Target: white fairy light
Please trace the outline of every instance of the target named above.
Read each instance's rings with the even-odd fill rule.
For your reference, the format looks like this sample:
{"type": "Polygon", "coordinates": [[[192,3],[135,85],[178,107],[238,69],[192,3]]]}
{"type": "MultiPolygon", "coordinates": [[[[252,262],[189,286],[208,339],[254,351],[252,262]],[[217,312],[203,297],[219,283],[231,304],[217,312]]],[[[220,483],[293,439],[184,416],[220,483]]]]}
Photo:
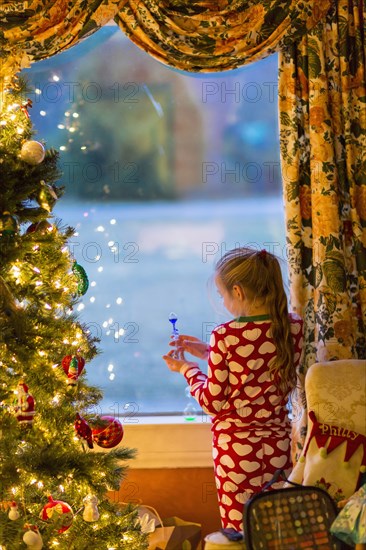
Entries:
{"type": "Polygon", "coordinates": [[[54,80],[52,81],[59,82],[60,78],[59,76],[55,74],[56,75],[53,75],[52,79],[54,80]]]}
{"type": "Polygon", "coordinates": [[[92,281],[90,284],[91,287],[95,287],[97,285],[96,281],[92,281]]]}
{"type": "Polygon", "coordinates": [[[41,110],[40,113],[41,116],[46,116],[47,113],[45,112],[47,111],[41,110]]]}
{"type": "Polygon", "coordinates": [[[109,364],[108,366],[108,370],[109,372],[113,371],[114,367],[114,365],[113,364],[109,364]]]}
{"type": "Polygon", "coordinates": [[[116,219],[111,219],[110,222],[111,225],[115,225],[116,223],[116,219]]]}
{"type": "Polygon", "coordinates": [[[57,127],[59,129],[65,129],[65,125],[61,124],[58,124],[57,127]]]}
{"type": "Polygon", "coordinates": [[[86,306],[82,303],[80,303],[77,308],[77,311],[82,311],[85,307],[86,306]]]}
{"type": "Polygon", "coordinates": [[[120,297],[119,296],[116,300],[116,303],[119,305],[123,303],[123,299],[120,297]]]}
{"type": "Polygon", "coordinates": [[[93,295],[92,298],[91,296],[89,301],[92,303],[96,302],[95,301],[95,297],[93,295]]]}
{"type": "Polygon", "coordinates": [[[101,266],[98,268],[98,272],[102,272],[104,268],[101,266]]]}
{"type": "Polygon", "coordinates": [[[104,227],[100,225],[100,227],[99,225],[96,229],[97,232],[104,232],[105,230],[105,228],[104,227]]]}

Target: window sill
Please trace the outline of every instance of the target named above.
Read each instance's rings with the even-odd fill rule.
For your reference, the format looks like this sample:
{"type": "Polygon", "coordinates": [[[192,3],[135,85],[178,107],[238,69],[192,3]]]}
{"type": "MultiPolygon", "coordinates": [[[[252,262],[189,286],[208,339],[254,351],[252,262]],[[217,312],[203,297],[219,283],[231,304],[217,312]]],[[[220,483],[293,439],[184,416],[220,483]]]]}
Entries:
{"type": "Polygon", "coordinates": [[[193,468],[201,468],[212,467],[211,438],[211,423],[208,417],[198,416],[196,420],[188,422],[177,416],[160,416],[155,417],[135,417],[124,423],[124,437],[121,444],[137,450],[137,456],[129,465],[130,469],[193,468]]]}

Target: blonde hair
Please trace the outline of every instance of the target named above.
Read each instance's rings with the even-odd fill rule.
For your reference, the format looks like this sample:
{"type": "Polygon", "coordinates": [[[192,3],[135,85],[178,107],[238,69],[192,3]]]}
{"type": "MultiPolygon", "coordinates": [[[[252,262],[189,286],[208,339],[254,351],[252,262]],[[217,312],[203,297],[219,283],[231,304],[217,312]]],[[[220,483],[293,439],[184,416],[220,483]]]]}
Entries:
{"type": "Polygon", "coordinates": [[[284,394],[288,394],[296,385],[296,371],[294,365],[294,346],[290,328],[290,322],[288,311],[287,298],[284,287],[280,264],[276,256],[264,250],[258,251],[245,247],[233,249],[224,254],[216,264],[216,274],[228,291],[232,291],[234,285],[239,285],[251,301],[261,300],[268,309],[271,320],[271,331],[277,353],[275,360],[269,364],[269,369],[275,384],[284,394]]]}

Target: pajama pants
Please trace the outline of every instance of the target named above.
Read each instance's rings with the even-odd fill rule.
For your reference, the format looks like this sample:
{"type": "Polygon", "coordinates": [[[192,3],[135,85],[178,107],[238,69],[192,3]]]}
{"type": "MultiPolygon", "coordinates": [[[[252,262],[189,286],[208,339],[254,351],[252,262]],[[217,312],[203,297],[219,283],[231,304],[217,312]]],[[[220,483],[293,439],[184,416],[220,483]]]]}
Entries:
{"type": "MultiPolygon", "coordinates": [[[[262,436],[257,432],[219,433],[214,433],[213,442],[213,454],[216,485],[218,496],[222,528],[232,528],[238,531],[243,531],[243,513],[244,503],[262,488],[262,486],[270,480],[277,469],[284,469],[287,475],[291,470],[290,447],[290,436],[286,430],[281,430],[271,434],[267,429],[262,436]]],[[[282,486],[283,482],[273,484],[273,488],[278,488],[282,486]]]]}

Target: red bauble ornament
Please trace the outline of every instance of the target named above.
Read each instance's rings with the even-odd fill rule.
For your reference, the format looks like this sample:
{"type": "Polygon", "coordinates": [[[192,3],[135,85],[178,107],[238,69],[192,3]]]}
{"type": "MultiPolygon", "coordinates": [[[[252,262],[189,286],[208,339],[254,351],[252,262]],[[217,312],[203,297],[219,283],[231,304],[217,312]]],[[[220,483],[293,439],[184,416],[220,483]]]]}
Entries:
{"type": "Polygon", "coordinates": [[[51,224],[46,220],[42,220],[40,221],[32,224],[27,228],[26,233],[29,234],[37,232],[41,235],[46,235],[54,230],[54,226],[51,224]]]}
{"type": "Polygon", "coordinates": [[[72,385],[76,385],[78,378],[83,370],[85,365],[85,360],[82,356],[78,355],[66,355],[62,360],[62,367],[64,371],[68,377],[67,384],[72,385]]]}
{"type": "Polygon", "coordinates": [[[119,420],[113,417],[109,416],[102,416],[99,420],[101,424],[92,429],[93,439],[95,443],[99,446],[103,448],[110,448],[114,447],[118,445],[122,439],[124,434],[123,426],[119,420]]]}
{"type": "Polygon", "coordinates": [[[71,526],[73,519],[73,511],[69,504],[63,501],[53,499],[52,496],[47,497],[49,501],[43,508],[40,517],[44,520],[53,522],[57,523],[58,531],[59,533],[63,533],[71,526]]]}

